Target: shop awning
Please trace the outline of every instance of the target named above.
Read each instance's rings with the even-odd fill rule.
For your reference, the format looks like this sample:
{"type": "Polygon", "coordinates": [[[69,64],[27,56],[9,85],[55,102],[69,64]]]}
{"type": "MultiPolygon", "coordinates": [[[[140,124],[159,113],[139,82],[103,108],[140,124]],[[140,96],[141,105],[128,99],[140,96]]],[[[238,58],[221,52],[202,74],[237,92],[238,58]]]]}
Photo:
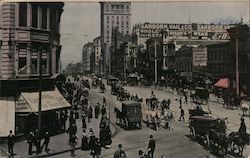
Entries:
{"type": "Polygon", "coordinates": [[[9,135],[9,131],[12,130],[14,133],[15,125],[15,102],[14,98],[9,98],[4,97],[6,98],[0,98],[0,137],[7,137],[9,135]]]}
{"type": "Polygon", "coordinates": [[[214,86],[217,87],[225,88],[229,88],[230,84],[230,82],[228,78],[223,78],[219,80],[219,82],[218,80],[214,86]]]}
{"type": "MultiPolygon", "coordinates": [[[[42,105],[41,109],[42,111],[46,111],[58,109],[66,108],[71,106],[58,90],[58,89],[53,90],[55,91],[43,91],[42,94],[42,105]]],[[[37,92],[22,92],[16,103],[16,112],[22,113],[31,112],[38,112],[39,97],[39,93],[37,92]]]]}

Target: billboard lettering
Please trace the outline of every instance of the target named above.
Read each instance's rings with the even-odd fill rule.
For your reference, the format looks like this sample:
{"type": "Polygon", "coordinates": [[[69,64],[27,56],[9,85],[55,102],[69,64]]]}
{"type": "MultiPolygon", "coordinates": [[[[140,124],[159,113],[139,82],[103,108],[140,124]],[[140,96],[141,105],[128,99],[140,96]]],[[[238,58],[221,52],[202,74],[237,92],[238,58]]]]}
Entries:
{"type": "Polygon", "coordinates": [[[193,66],[207,66],[207,48],[193,48],[193,66]]]}

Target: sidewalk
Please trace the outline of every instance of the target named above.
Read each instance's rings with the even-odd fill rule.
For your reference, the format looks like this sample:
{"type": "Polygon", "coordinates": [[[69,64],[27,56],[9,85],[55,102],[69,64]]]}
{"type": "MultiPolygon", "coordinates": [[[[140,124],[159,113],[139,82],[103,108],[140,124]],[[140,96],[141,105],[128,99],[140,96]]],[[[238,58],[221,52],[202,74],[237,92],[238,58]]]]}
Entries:
{"type": "MultiPolygon", "coordinates": [[[[61,134],[51,137],[49,145],[49,150],[50,148],[49,154],[44,151],[44,148],[41,154],[37,155],[34,152],[32,156],[28,155],[28,143],[25,141],[23,141],[15,143],[14,148],[14,154],[17,154],[13,157],[18,158],[26,158],[41,157],[45,157],[53,155],[55,155],[63,153],[70,151],[70,146],[68,143],[69,137],[67,133],[62,133],[64,134],[61,134]]],[[[102,116],[99,116],[99,119],[92,118],[89,124],[87,121],[87,128],[86,132],[88,132],[90,127],[94,130],[95,136],[99,137],[99,130],[100,117],[102,116]]],[[[77,134],[78,142],[76,148],[77,149],[79,149],[81,145],[82,131],[82,124],[81,119],[77,119],[76,121],[77,129],[77,134]]],[[[112,136],[116,134],[117,130],[111,123],[111,128],[112,136]]],[[[36,151],[35,146],[33,146],[33,151],[36,151]]],[[[6,149],[7,149],[7,146],[6,145],[2,147],[6,149]]],[[[42,144],[44,140],[42,140],[41,142],[41,146],[42,144]]],[[[85,152],[90,152],[88,151],[82,151],[85,152]]]]}

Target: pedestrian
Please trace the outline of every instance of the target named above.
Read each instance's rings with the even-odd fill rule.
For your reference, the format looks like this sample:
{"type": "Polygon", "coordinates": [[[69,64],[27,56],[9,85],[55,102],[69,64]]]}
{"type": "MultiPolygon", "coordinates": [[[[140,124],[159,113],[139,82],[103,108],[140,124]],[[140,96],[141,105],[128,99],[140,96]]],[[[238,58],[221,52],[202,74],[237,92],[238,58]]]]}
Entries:
{"type": "Polygon", "coordinates": [[[98,119],[100,112],[100,106],[98,102],[95,107],[95,112],[94,110],[95,114],[95,118],[98,119]]]}
{"type": "Polygon", "coordinates": [[[103,95],[103,105],[107,106],[106,105],[106,99],[103,95]]]}
{"type": "Polygon", "coordinates": [[[71,148],[71,156],[74,157],[75,155],[75,146],[77,145],[77,141],[78,141],[76,136],[74,135],[73,134],[71,138],[70,136],[70,141],[69,141],[71,148]]]}
{"type": "Polygon", "coordinates": [[[185,104],[188,104],[187,92],[185,95],[185,104]]]}
{"type": "Polygon", "coordinates": [[[125,152],[122,148],[122,144],[120,144],[119,143],[118,148],[115,152],[114,154],[114,158],[126,158],[126,156],[125,152]]]}
{"type": "Polygon", "coordinates": [[[65,112],[63,112],[62,115],[62,128],[61,126],[62,130],[64,130],[66,129],[66,126],[67,116],[65,112]]]}
{"type": "Polygon", "coordinates": [[[179,107],[181,110],[182,106],[182,98],[180,97],[179,101],[180,107],[179,107]]]}
{"type": "Polygon", "coordinates": [[[94,142],[93,146],[93,150],[91,150],[92,152],[92,154],[91,154],[93,158],[99,158],[101,153],[101,147],[100,142],[96,137],[94,141],[93,144],[94,142]]]}
{"type": "Polygon", "coordinates": [[[86,120],[85,117],[82,117],[82,128],[85,129],[87,128],[86,120]]]}
{"type": "Polygon", "coordinates": [[[154,156],[154,153],[156,145],[155,144],[155,140],[153,139],[153,135],[150,135],[150,139],[148,145],[148,149],[147,147],[148,151],[148,156],[151,158],[155,157],[154,156]]]}
{"type": "Polygon", "coordinates": [[[181,114],[179,120],[180,122],[181,120],[185,121],[184,115],[184,111],[182,107],[181,110],[181,114]]]}
{"type": "Polygon", "coordinates": [[[49,152],[48,143],[49,145],[50,137],[48,131],[46,131],[43,144],[41,148],[41,152],[42,151],[44,146],[45,146],[45,152],[48,153],[49,152]]]}
{"type": "Polygon", "coordinates": [[[34,133],[33,132],[29,132],[29,134],[27,136],[27,142],[29,147],[28,148],[28,154],[31,155],[32,155],[32,151],[34,140],[34,133]]]}
{"type": "Polygon", "coordinates": [[[41,139],[40,132],[37,128],[35,131],[34,137],[34,141],[36,149],[36,153],[37,155],[41,152],[40,147],[40,143],[41,139]]]}
{"type": "Polygon", "coordinates": [[[102,104],[101,113],[103,117],[105,114],[107,114],[106,109],[107,108],[103,105],[102,104]]]}
{"type": "Polygon", "coordinates": [[[89,146],[88,139],[86,131],[86,129],[83,129],[82,139],[81,146],[81,150],[89,150],[89,146]]]}
{"type": "Polygon", "coordinates": [[[69,139],[74,135],[76,135],[77,131],[77,127],[74,123],[71,127],[70,125],[67,131],[67,133],[68,133],[70,138],[69,139]]]}
{"type": "Polygon", "coordinates": [[[90,154],[91,155],[94,157],[95,156],[95,152],[94,149],[95,151],[96,142],[96,138],[94,134],[95,133],[91,133],[89,138],[89,142],[90,154]]]}
{"type": "Polygon", "coordinates": [[[92,115],[93,111],[92,106],[90,104],[88,111],[88,122],[90,122],[90,119],[93,118],[93,113],[92,115]]]}
{"type": "Polygon", "coordinates": [[[8,151],[11,156],[14,156],[13,147],[14,149],[15,140],[14,136],[12,132],[12,130],[9,131],[8,140],[8,151]]]}

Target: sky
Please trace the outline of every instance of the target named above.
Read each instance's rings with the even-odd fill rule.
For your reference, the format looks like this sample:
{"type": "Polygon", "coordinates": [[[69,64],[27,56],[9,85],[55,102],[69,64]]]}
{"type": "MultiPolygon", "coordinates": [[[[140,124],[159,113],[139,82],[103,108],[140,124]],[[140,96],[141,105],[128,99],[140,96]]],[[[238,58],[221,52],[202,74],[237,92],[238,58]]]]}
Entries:
{"type": "MultiPolygon", "coordinates": [[[[242,17],[243,19],[243,23],[249,23],[249,6],[248,2],[230,1],[232,2],[132,2],[132,9],[131,13],[132,19],[132,24],[131,29],[134,24],[147,22],[156,23],[209,23],[207,24],[214,23],[232,23],[239,22],[242,17]]],[[[92,42],[94,38],[100,35],[100,4],[97,2],[83,2],[77,3],[69,2],[65,2],[64,11],[61,18],[61,39],[62,49],[61,56],[63,69],[68,63],[75,62],[81,62],[82,46],[88,42],[92,42]]]]}

